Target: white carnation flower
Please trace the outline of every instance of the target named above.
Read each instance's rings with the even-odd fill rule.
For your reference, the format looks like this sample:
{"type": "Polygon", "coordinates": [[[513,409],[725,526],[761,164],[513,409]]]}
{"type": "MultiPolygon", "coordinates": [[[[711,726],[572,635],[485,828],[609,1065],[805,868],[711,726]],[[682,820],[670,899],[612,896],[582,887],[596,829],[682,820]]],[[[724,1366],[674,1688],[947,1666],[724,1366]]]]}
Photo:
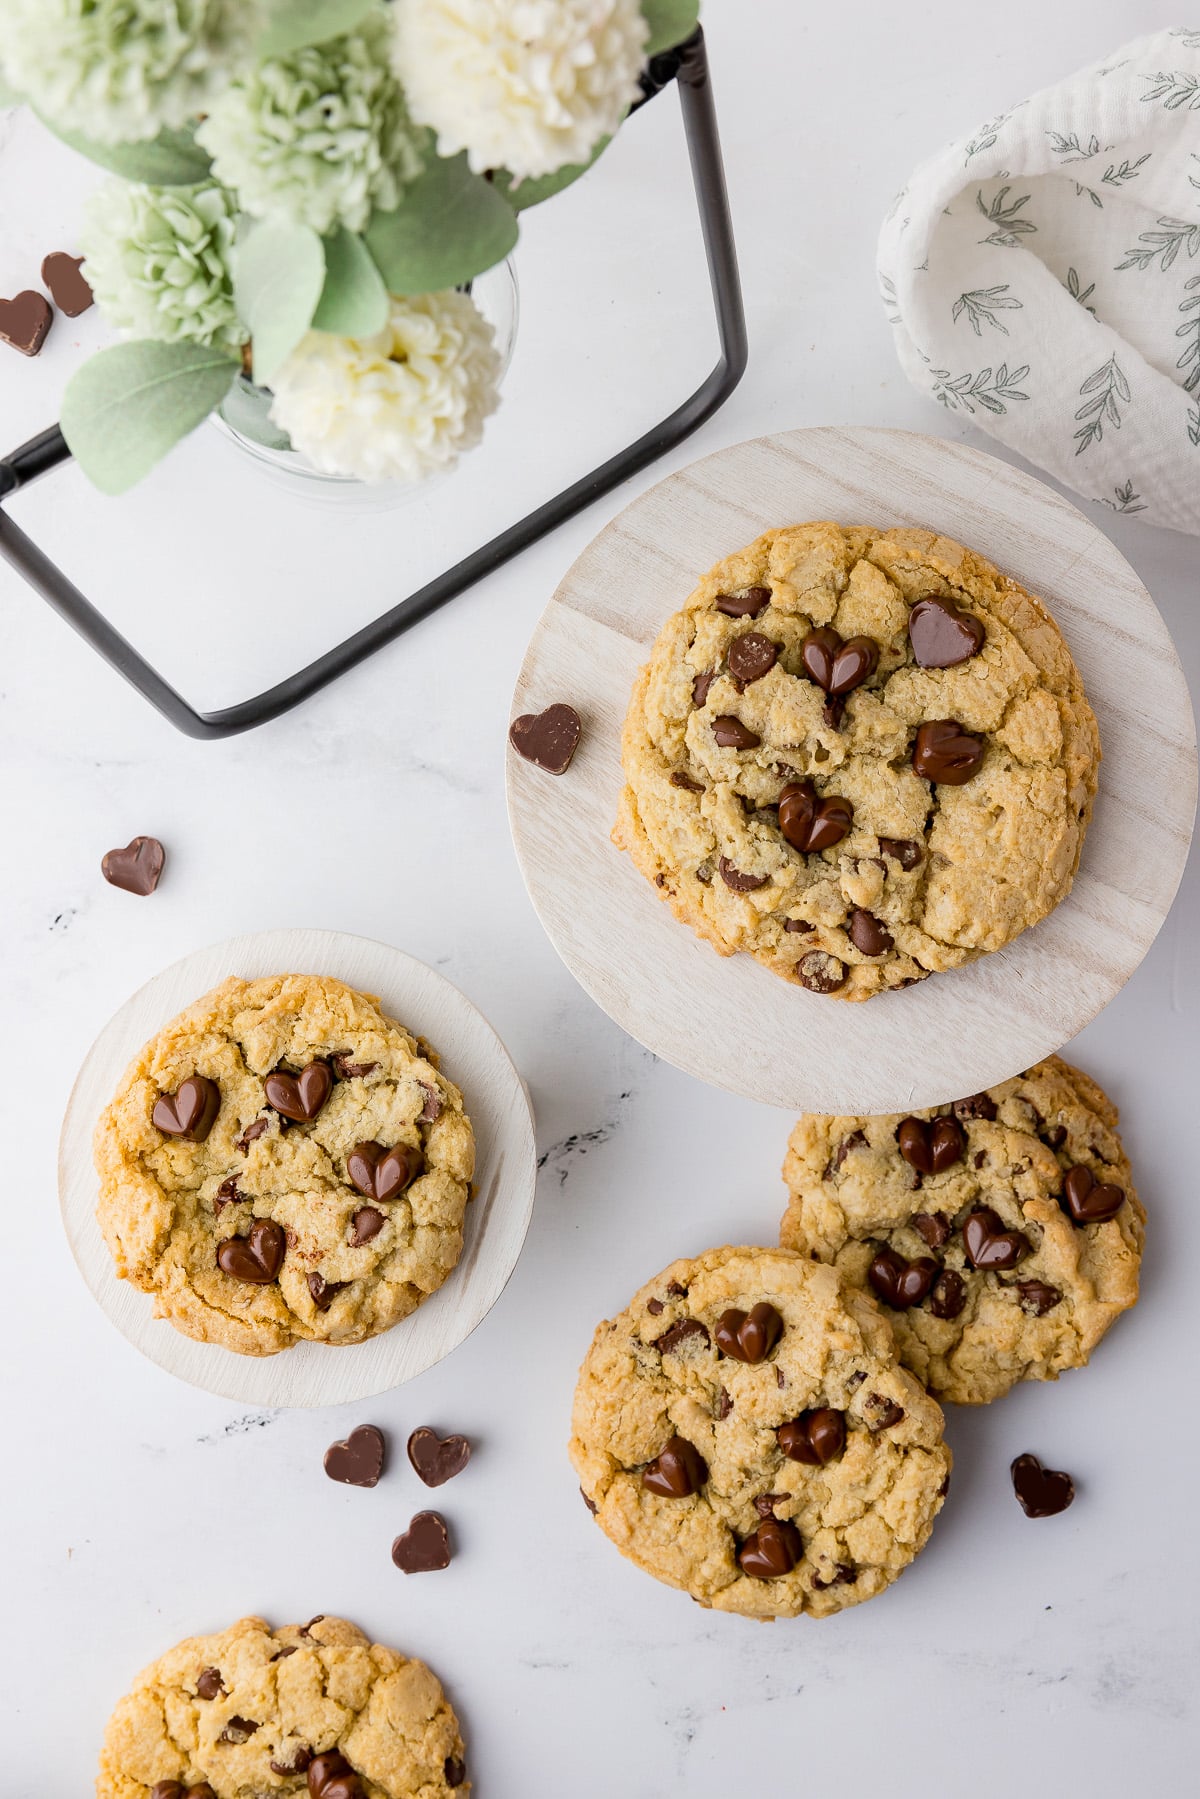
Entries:
{"type": "Polygon", "coordinates": [[[106,318],[117,328],[134,337],[173,341],[190,341],[236,351],[246,338],[234,305],[231,258],[235,234],[236,206],[233,197],[214,182],[188,187],[157,188],[113,179],[101,185],[87,200],[82,244],[87,279],[106,318]]]}
{"type": "Polygon", "coordinates": [[[269,416],[289,437],[293,447],[323,473],[357,478],[367,482],[414,481],[454,465],[460,453],[479,443],[485,421],[498,404],[501,363],[492,328],[467,295],[453,290],[405,298],[391,297],[388,324],[377,335],[358,341],[310,331],[273,379],[274,399],[269,416]]]}
{"type": "Polygon", "coordinates": [[[415,129],[408,116],[401,89],[390,65],[391,19],[381,4],[362,19],[354,32],[258,65],[239,76],[212,109],[196,136],[214,160],[214,172],[224,184],[237,190],[244,209],[255,216],[299,220],[324,235],[339,223],[355,233],[364,229],[373,209],[391,210],[398,206],[404,186],[419,173],[422,161],[415,129]]]}
{"type": "Polygon", "coordinates": [[[6,75],[12,86],[55,123],[105,143],[152,139],[163,127],[180,128],[204,110],[228,79],[233,66],[250,52],[264,22],[263,0],[3,0],[0,39],[6,75]]]}
{"type": "Polygon", "coordinates": [[[637,0],[395,0],[395,59],[413,118],[437,131],[439,152],[446,157],[467,149],[472,170],[506,168],[518,179],[548,175],[566,164],[586,162],[599,139],[614,132],[636,96],[649,30],[637,0]]]}

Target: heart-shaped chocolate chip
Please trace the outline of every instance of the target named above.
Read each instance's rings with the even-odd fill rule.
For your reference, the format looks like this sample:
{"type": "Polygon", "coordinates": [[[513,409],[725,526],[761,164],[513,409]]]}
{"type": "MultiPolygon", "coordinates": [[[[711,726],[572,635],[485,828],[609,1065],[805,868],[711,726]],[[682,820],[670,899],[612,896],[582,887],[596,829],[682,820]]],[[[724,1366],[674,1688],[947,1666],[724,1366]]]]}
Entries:
{"type": "Polygon", "coordinates": [[[799,1531],[792,1523],[771,1518],[763,1521],[745,1540],[737,1555],[738,1564],[747,1575],[766,1580],[778,1578],[790,1572],[802,1557],[803,1546],[799,1531]]]}
{"type": "Polygon", "coordinates": [[[725,1355],[751,1365],[763,1362],[779,1340],[784,1328],[783,1319],[775,1307],[766,1302],[758,1302],[748,1313],[736,1308],[727,1308],[718,1321],[714,1334],[718,1349],[725,1355]]]}
{"type": "Polygon", "coordinates": [[[268,1285],[276,1279],[284,1260],[287,1245],[284,1228],[272,1219],[255,1219],[245,1239],[237,1237],[224,1240],[218,1245],[216,1259],[221,1270],[232,1278],[254,1285],[268,1285]]]}
{"type": "Polygon", "coordinates": [[[39,353],[53,323],[53,310],[44,296],[32,290],[25,290],[12,299],[0,299],[0,339],[24,355],[32,357],[39,353]]]}
{"type": "Polygon", "coordinates": [[[153,1107],[152,1120],[155,1127],[165,1135],[182,1137],[194,1143],[203,1142],[210,1133],[219,1111],[222,1096],[217,1083],[203,1076],[193,1076],[185,1079],[173,1093],[161,1095],[153,1107]]]}
{"type": "Polygon", "coordinates": [[[372,1240],[384,1227],[387,1221],[384,1214],[373,1207],[361,1207],[354,1213],[351,1221],[348,1239],[349,1247],[360,1247],[372,1240]]]}
{"type": "Polygon", "coordinates": [[[961,1125],[951,1116],[939,1116],[929,1121],[910,1116],[901,1121],[896,1134],[901,1156],[912,1166],[923,1174],[931,1175],[942,1172],[962,1159],[966,1146],[966,1137],[961,1125]]]}
{"type": "Polygon", "coordinates": [[[1066,1172],[1063,1183],[1063,1203],[1073,1222],[1081,1226],[1108,1221],[1115,1216],[1125,1199],[1124,1189],[1112,1182],[1097,1183],[1090,1169],[1083,1165],[1076,1165],[1066,1172]]]}
{"type": "Polygon", "coordinates": [[[778,807],[779,828],[785,839],[801,853],[820,852],[835,845],[847,835],[852,825],[854,810],[852,803],[842,796],[828,795],[818,801],[812,781],[786,784],[779,796],[778,807]]]}
{"type": "Polygon", "coordinates": [[[328,1062],[314,1059],[296,1075],[280,1070],[268,1074],[264,1082],[264,1091],[267,1103],[281,1115],[295,1122],[310,1122],[318,1116],[332,1091],[333,1079],[328,1062]]]}
{"type": "Polygon", "coordinates": [[[719,872],[722,880],[731,890],[739,892],[749,892],[758,890],[767,885],[770,879],[768,875],[754,875],[742,871],[725,856],[720,856],[718,864],[719,872]]]}
{"type": "Polygon", "coordinates": [[[346,1759],[339,1751],[333,1750],[314,1757],[307,1764],[307,1788],[311,1799],[363,1799],[364,1790],[359,1775],[355,1773],[346,1759]]]}
{"type": "Polygon", "coordinates": [[[1038,1458],[1026,1452],[1013,1460],[1010,1472],[1016,1496],[1027,1517],[1040,1518],[1055,1515],[1065,1510],[1072,1502],[1075,1496],[1074,1481],[1068,1473],[1043,1468],[1038,1458]]]}
{"type": "Polygon", "coordinates": [[[937,1262],[929,1257],[919,1257],[910,1262],[892,1248],[884,1248],[873,1258],[868,1270],[869,1282],[876,1294],[893,1309],[906,1309],[921,1302],[929,1292],[940,1270],[937,1262]]]}
{"type": "Polygon", "coordinates": [[[111,850],[103,856],[101,866],[103,877],[110,884],[120,889],[142,897],[152,894],[158,885],[165,863],[165,853],[162,844],[154,837],[136,836],[125,848],[111,850]]]}
{"type": "Polygon", "coordinates": [[[416,1176],[421,1164],[420,1150],[401,1145],[387,1149],[376,1141],[358,1143],[347,1155],[346,1167],[349,1180],[364,1196],[379,1203],[384,1203],[397,1198],[416,1176]]]}
{"type": "Polygon", "coordinates": [[[824,1466],[841,1456],[846,1438],[845,1418],[842,1412],[830,1407],[821,1407],[802,1412],[798,1417],[778,1427],[775,1437],[785,1457],[806,1465],[824,1466]]]}
{"type": "Polygon", "coordinates": [[[69,317],[78,317],[95,303],[93,291],[81,272],[82,258],[73,257],[63,251],[46,255],[41,266],[41,276],[59,310],[69,317]]]}
{"type": "Polygon", "coordinates": [[[458,1475],[468,1464],[471,1454],[471,1446],[467,1438],[459,1433],[442,1439],[431,1427],[419,1427],[411,1433],[407,1445],[407,1453],[412,1466],[424,1484],[430,1487],[438,1487],[458,1475]]]}
{"type": "Polygon", "coordinates": [[[1013,1267],[1032,1251],[1032,1245],[1022,1232],[1005,1230],[1002,1220],[992,1208],[980,1208],[970,1213],[963,1226],[963,1236],[967,1257],[975,1268],[983,1270],[1001,1270],[1013,1267]]]}
{"type": "Polygon", "coordinates": [[[678,1435],[673,1435],[656,1457],[647,1464],[642,1472],[641,1483],[648,1490],[660,1496],[675,1498],[687,1497],[699,1491],[708,1479],[708,1465],[704,1458],[691,1442],[678,1435]]]}
{"type": "Polygon", "coordinates": [[[447,1527],[443,1518],[435,1512],[425,1511],[414,1516],[408,1530],[394,1540],[391,1553],[394,1564],[407,1574],[441,1570],[448,1566],[451,1559],[451,1551],[447,1527]]]}
{"type": "Polygon", "coordinates": [[[779,645],[758,632],[747,632],[735,638],[727,650],[727,663],[730,674],[741,689],[765,676],[775,664],[779,654],[779,645]]]}
{"type": "Polygon", "coordinates": [[[733,715],[719,715],[713,720],[712,729],[714,739],[719,747],[730,748],[741,751],[755,748],[761,744],[762,738],[733,715]]]}
{"type": "Polygon", "coordinates": [[[364,1488],[376,1487],[383,1471],[385,1456],[385,1438],[377,1426],[363,1425],[354,1429],[346,1439],[334,1442],[325,1452],[323,1466],[328,1477],[338,1482],[364,1488]]]}
{"type": "Polygon", "coordinates": [[[874,958],[882,955],[894,948],[894,939],[880,920],[864,908],[854,908],[849,923],[849,937],[862,954],[874,958]]]}
{"type": "Polygon", "coordinates": [[[915,660],[922,668],[946,668],[962,663],[977,654],[985,640],[985,628],[982,621],[974,615],[960,610],[950,601],[932,594],[919,598],[909,612],[908,633],[915,660]]]}
{"type": "Polygon", "coordinates": [[[717,610],[729,617],[757,617],[771,601],[771,589],[761,586],[752,586],[739,595],[721,594],[716,597],[715,604],[717,610]]]}
{"type": "Polygon", "coordinates": [[[875,670],[879,657],[879,646],[869,637],[856,636],[844,641],[832,627],[819,627],[809,632],[801,647],[801,658],[806,674],[831,697],[841,697],[861,685],[875,670]]]}
{"type": "Polygon", "coordinates": [[[582,726],[580,716],[572,706],[556,702],[539,713],[519,715],[510,725],[509,738],[511,744],[521,757],[553,775],[562,775],[569,766],[580,740],[582,726]]]}
{"type": "Polygon", "coordinates": [[[982,763],[984,752],[982,741],[968,734],[958,721],[948,719],[923,723],[918,729],[912,756],[912,766],[916,774],[936,784],[955,786],[964,784],[971,779],[982,763]]]}

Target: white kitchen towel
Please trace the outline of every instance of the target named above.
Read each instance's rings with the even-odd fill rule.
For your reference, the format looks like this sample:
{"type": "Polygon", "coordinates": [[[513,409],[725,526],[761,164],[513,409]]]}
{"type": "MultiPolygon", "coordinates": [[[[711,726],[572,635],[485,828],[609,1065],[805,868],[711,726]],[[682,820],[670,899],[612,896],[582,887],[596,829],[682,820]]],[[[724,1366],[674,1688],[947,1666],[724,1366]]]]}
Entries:
{"type": "Polygon", "coordinates": [[[1200,534],[1200,30],[1177,28],[1138,39],[1109,58],[1001,113],[918,168],[885,220],[878,249],[881,290],[905,373],[952,414],[981,426],[1087,498],[1148,522],[1200,534]]]}

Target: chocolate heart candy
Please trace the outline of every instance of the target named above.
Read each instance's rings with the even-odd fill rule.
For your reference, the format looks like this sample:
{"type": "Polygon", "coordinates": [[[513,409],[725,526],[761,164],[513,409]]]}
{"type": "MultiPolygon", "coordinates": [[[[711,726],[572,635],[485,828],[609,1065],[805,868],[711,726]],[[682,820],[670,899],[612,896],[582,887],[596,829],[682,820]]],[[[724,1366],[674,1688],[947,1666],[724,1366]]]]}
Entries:
{"type": "Polygon", "coordinates": [[[792,1570],[803,1554],[803,1546],[799,1531],[789,1522],[771,1518],[763,1521],[744,1542],[737,1555],[738,1564],[745,1574],[764,1580],[779,1578],[792,1570]]]}
{"type": "Polygon", "coordinates": [[[422,1481],[429,1487],[438,1487],[459,1474],[468,1464],[471,1454],[471,1446],[467,1438],[460,1434],[441,1439],[431,1427],[420,1427],[411,1433],[406,1447],[411,1465],[422,1481]]]}
{"type": "Polygon", "coordinates": [[[376,1141],[358,1143],[347,1155],[346,1167],[349,1180],[366,1197],[381,1203],[397,1198],[416,1176],[421,1164],[420,1150],[400,1145],[387,1149],[376,1141]]]}
{"type": "Polygon", "coordinates": [[[1033,1519],[1059,1514],[1071,1504],[1075,1496],[1074,1481],[1068,1473],[1045,1469],[1034,1455],[1026,1452],[1013,1460],[1010,1471],[1015,1494],[1026,1515],[1033,1519]]]}
{"type": "Polygon", "coordinates": [[[714,739],[719,747],[745,750],[757,747],[761,744],[762,738],[746,726],[737,718],[731,715],[719,715],[713,720],[712,729],[714,739]]]}
{"type": "Polygon", "coordinates": [[[94,295],[89,283],[81,272],[82,258],[73,257],[62,251],[46,255],[41,266],[41,276],[59,310],[69,317],[78,317],[94,304],[94,295]]]}
{"type": "Polygon", "coordinates": [[[880,920],[862,907],[853,909],[849,924],[849,935],[856,948],[863,954],[870,957],[879,957],[894,948],[894,939],[880,920]]]}
{"type": "Polygon", "coordinates": [[[224,1240],[218,1245],[216,1259],[221,1270],[232,1278],[254,1285],[269,1285],[278,1275],[286,1253],[286,1237],[283,1228],[273,1219],[255,1219],[245,1239],[237,1237],[224,1240]]]}
{"type": "Polygon", "coordinates": [[[721,594],[716,597],[715,603],[716,609],[727,616],[736,617],[756,617],[770,604],[771,594],[770,588],[755,585],[739,595],[721,594]]]}
{"type": "Polygon", "coordinates": [[[934,595],[926,595],[916,601],[909,614],[908,633],[915,660],[922,668],[946,668],[962,663],[977,654],[985,641],[985,627],[978,617],[960,610],[949,601],[934,595]]]}
{"type": "Polygon", "coordinates": [[[295,1122],[310,1122],[317,1117],[332,1091],[333,1079],[329,1064],[320,1060],[313,1060],[296,1075],[280,1070],[268,1074],[264,1082],[264,1092],[268,1104],[281,1115],[295,1122]]]}
{"type": "Polygon", "coordinates": [[[53,322],[53,310],[44,296],[31,290],[25,290],[12,299],[0,299],[0,339],[24,355],[32,357],[39,353],[53,322]]]}
{"type": "Polygon", "coordinates": [[[1088,1225],[1112,1219],[1125,1201],[1124,1189],[1114,1183],[1097,1183],[1090,1169],[1082,1165],[1076,1165],[1066,1172],[1063,1183],[1063,1201],[1072,1221],[1078,1225],[1088,1225]]]}
{"type": "Polygon", "coordinates": [[[395,1539],[391,1551],[394,1564],[407,1574],[445,1569],[450,1563],[451,1551],[447,1528],[444,1520],[438,1513],[427,1511],[416,1515],[405,1533],[395,1539]]]}
{"type": "Polygon", "coordinates": [[[939,1272],[939,1265],[930,1257],[920,1257],[909,1262],[894,1249],[886,1248],[876,1255],[868,1268],[868,1277],[871,1287],[884,1302],[895,1309],[906,1309],[921,1302],[929,1292],[939,1272]]]}
{"type": "Polygon", "coordinates": [[[523,714],[510,724],[509,739],[514,749],[526,760],[553,775],[562,775],[569,766],[580,740],[582,726],[580,717],[573,707],[564,703],[556,703],[535,714],[523,714]]]}
{"type": "Polygon", "coordinates": [[[371,1424],[355,1427],[347,1439],[334,1442],[325,1452],[323,1466],[328,1477],[341,1483],[371,1489],[377,1485],[383,1471],[385,1455],[385,1440],[382,1432],[371,1424]]]}
{"type": "Polygon", "coordinates": [[[699,1491],[708,1479],[708,1464],[693,1444],[679,1435],[673,1435],[656,1457],[645,1466],[641,1478],[642,1486],[660,1496],[678,1498],[689,1496],[699,1491]]]}
{"type": "Polygon", "coordinates": [[[807,1465],[824,1466],[841,1456],[845,1445],[846,1434],[844,1414],[834,1408],[822,1407],[803,1411],[798,1417],[778,1427],[775,1437],[785,1457],[807,1465]]]}
{"type": "Polygon", "coordinates": [[[110,885],[144,898],[154,892],[159,882],[165,863],[165,854],[162,844],[154,837],[136,836],[125,848],[111,850],[103,856],[101,866],[103,877],[110,885]]]}
{"type": "Polygon", "coordinates": [[[353,1771],[345,1757],[338,1751],[328,1751],[311,1759],[307,1765],[307,1786],[310,1799],[363,1799],[363,1788],[359,1776],[353,1771]]]}
{"type": "Polygon", "coordinates": [[[780,831],[787,841],[801,853],[818,852],[835,845],[847,835],[852,825],[854,808],[850,801],[840,796],[830,795],[818,800],[812,782],[807,780],[799,783],[789,783],[783,789],[778,800],[778,815],[780,831]]]}
{"type": "Polygon", "coordinates": [[[868,637],[857,636],[845,641],[830,627],[819,627],[810,632],[804,640],[801,649],[801,657],[806,674],[831,697],[839,697],[855,689],[873,673],[878,663],[879,653],[878,645],[868,637]]]}
{"type": "Polygon", "coordinates": [[[1031,1251],[1032,1245],[1021,1232],[1004,1230],[1003,1222],[993,1209],[981,1208],[970,1213],[963,1226],[963,1238],[967,1256],[974,1268],[986,1270],[999,1270],[1013,1267],[1031,1251]]]}
{"type": "Polygon", "coordinates": [[[768,638],[756,632],[748,632],[734,639],[727,652],[727,662],[730,674],[742,689],[766,675],[774,665],[779,655],[779,646],[768,638]]]}
{"type": "Polygon", "coordinates": [[[962,1126],[952,1117],[942,1115],[929,1121],[910,1116],[902,1121],[896,1133],[901,1154],[908,1163],[922,1173],[930,1175],[942,1172],[957,1163],[965,1154],[966,1140],[962,1126]]]}
{"type": "Polygon", "coordinates": [[[728,858],[721,856],[718,863],[718,868],[722,881],[731,889],[738,892],[749,892],[758,890],[767,885],[771,877],[764,875],[753,875],[739,870],[728,858]]]}
{"type": "Polygon", "coordinates": [[[748,1312],[729,1307],[721,1316],[715,1328],[715,1339],[718,1349],[725,1355],[751,1365],[762,1363],[776,1345],[784,1329],[783,1319],[775,1307],[766,1302],[759,1302],[748,1312]]]}
{"type": "Polygon", "coordinates": [[[387,1221],[384,1214],[373,1207],[362,1207],[354,1213],[351,1222],[348,1242],[350,1247],[361,1247],[374,1238],[384,1227],[387,1221]]]}
{"type": "Polygon", "coordinates": [[[985,746],[980,740],[969,735],[957,720],[948,719],[924,723],[918,728],[912,756],[912,767],[919,776],[934,783],[955,786],[964,784],[971,779],[982,763],[985,746]]]}
{"type": "Polygon", "coordinates": [[[217,1083],[203,1076],[192,1076],[184,1080],[174,1093],[161,1095],[155,1103],[151,1116],[154,1126],[165,1135],[182,1137],[194,1143],[203,1142],[209,1134],[219,1112],[221,1097],[217,1083]]]}

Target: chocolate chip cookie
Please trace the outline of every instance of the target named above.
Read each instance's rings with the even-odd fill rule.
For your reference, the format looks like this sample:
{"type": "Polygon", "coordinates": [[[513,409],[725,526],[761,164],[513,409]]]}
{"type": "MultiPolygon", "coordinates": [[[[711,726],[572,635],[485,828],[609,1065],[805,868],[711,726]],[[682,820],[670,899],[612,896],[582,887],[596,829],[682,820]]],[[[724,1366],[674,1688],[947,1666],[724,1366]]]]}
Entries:
{"type": "Polygon", "coordinates": [[[96,1789],[97,1799],[245,1799],[248,1794],[339,1799],[468,1799],[470,1792],[458,1722],[437,1679],[424,1664],[372,1643],[352,1623],[320,1615],[306,1625],[273,1630],[260,1618],[247,1617],[219,1634],[188,1638],[144,1670],[114,1711],[106,1732],[96,1789]]]}
{"type": "Polygon", "coordinates": [[[134,1059],[96,1130],[95,1161],[101,1184],[97,1217],[121,1277],[154,1296],[156,1313],[190,1336],[244,1354],[273,1354],[303,1340],[346,1345],[377,1335],[409,1314],[444,1282],[458,1260],[474,1158],[474,1136],[458,1089],[440,1073],[436,1053],[381,1011],[378,1001],[328,977],[283,975],[250,981],[231,978],[168,1025],[134,1059]]]}
{"type": "Polygon", "coordinates": [[[1093,1080],[1055,1056],[1006,1083],[948,1106],[903,1116],[801,1118],[792,1133],[783,1173],[791,1198],[780,1229],[783,1245],[834,1265],[842,1279],[879,1299],[894,1329],[902,1361],[939,1400],[971,1404],[997,1399],[1022,1379],[1049,1379],[1084,1362],[1115,1318],[1136,1302],[1145,1216],[1116,1127],[1117,1110],[1093,1080]]]}
{"type": "Polygon", "coordinates": [[[939,1406],[897,1362],[894,1338],[877,1305],[860,1290],[842,1287],[834,1270],[787,1250],[725,1247],[674,1263],[641,1290],[622,1314],[598,1327],[579,1376],[570,1449],[585,1502],[606,1534],[638,1566],[711,1608],[756,1617],[825,1616],[871,1597],[892,1583],[925,1544],[946,1492],[951,1461],[939,1406]]]}
{"type": "Polygon", "coordinates": [[[680,918],[724,955],[746,950],[775,972],[815,993],[861,1000],[998,950],[1048,914],[1071,889],[1096,791],[1100,747],[1096,723],[1065,642],[1043,604],[972,551],[923,529],[875,530],[818,522],[772,530],[717,565],[664,627],[635,685],[623,735],[624,787],[614,837],[680,918]]]}

